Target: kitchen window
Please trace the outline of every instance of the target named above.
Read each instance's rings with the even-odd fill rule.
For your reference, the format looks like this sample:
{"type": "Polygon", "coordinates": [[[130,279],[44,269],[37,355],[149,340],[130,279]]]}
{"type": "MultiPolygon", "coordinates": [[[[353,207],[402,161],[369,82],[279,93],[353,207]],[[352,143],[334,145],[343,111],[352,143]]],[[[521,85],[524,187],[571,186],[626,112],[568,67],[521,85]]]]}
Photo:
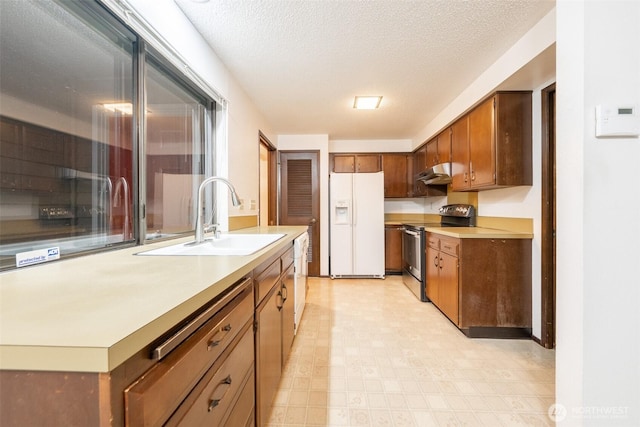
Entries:
{"type": "Polygon", "coordinates": [[[149,51],[146,56],[146,140],[145,150],[146,178],[146,240],[194,230],[198,186],[207,172],[205,158],[211,158],[213,138],[208,132],[212,127],[212,105],[204,98],[188,86],[179,82],[169,68],[163,66],[149,51]]]}
{"type": "Polygon", "coordinates": [[[193,232],[195,214],[193,196],[202,177],[213,174],[213,156],[216,103],[135,33],[114,17],[97,2],[41,1],[0,2],[0,97],[0,270],[39,262],[43,251],[64,257],[140,243],[154,238],[193,232]]]}

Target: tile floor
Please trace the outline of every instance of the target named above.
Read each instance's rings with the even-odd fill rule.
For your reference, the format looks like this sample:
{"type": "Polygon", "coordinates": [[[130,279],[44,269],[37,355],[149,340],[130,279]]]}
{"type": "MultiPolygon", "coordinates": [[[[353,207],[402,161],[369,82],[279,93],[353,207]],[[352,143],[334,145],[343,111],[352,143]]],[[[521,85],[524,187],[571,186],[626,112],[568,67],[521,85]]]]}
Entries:
{"type": "Polygon", "coordinates": [[[269,421],[269,426],[510,426],[553,425],[546,412],[554,400],[555,353],[529,340],[504,340],[468,339],[460,332],[430,303],[421,303],[403,284],[400,276],[387,276],[386,280],[372,279],[346,279],[310,278],[306,308],[273,405],[269,421]]]}

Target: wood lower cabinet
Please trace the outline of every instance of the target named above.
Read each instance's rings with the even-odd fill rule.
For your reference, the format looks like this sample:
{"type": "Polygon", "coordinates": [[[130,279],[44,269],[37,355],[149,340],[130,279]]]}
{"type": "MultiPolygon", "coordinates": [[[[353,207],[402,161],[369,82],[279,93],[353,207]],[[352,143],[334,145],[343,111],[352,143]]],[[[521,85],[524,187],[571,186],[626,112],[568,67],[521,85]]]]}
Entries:
{"type": "Polygon", "coordinates": [[[516,337],[531,336],[531,239],[458,239],[434,233],[427,233],[427,276],[426,295],[462,332],[471,337],[516,337]]]}
{"type": "Polygon", "coordinates": [[[385,225],[385,274],[402,274],[402,236],[403,230],[402,226],[396,225],[385,225]]]}
{"type": "Polygon", "coordinates": [[[255,330],[255,344],[256,362],[255,371],[256,393],[256,426],[266,425],[273,400],[277,391],[284,367],[288,358],[294,337],[294,277],[293,250],[291,248],[267,266],[256,269],[263,270],[256,278],[256,295],[267,295],[262,298],[256,297],[255,330]]]}
{"type": "Polygon", "coordinates": [[[295,319],[294,280],[294,265],[290,264],[282,274],[281,283],[282,313],[282,317],[281,321],[282,327],[282,361],[281,359],[282,368],[284,369],[292,347],[295,335],[295,319]]]}
{"type": "Polygon", "coordinates": [[[223,425],[247,379],[253,370],[253,289],[251,278],[242,282],[242,292],[201,326],[197,324],[199,316],[156,347],[155,355],[162,358],[128,387],[124,392],[125,426],[174,425],[202,425],[205,421],[209,425],[223,425]],[[172,341],[183,331],[192,330],[196,331],[179,342],[172,341]],[[163,352],[157,349],[166,349],[167,355],[163,358],[163,352]]]}
{"type": "Polygon", "coordinates": [[[294,316],[293,311],[293,244],[275,253],[272,257],[219,295],[132,356],[110,372],[84,372],[0,371],[0,425],[10,427],[43,425],[112,427],[123,426],[247,426],[264,425],[293,341],[294,316]]]}
{"type": "Polygon", "coordinates": [[[164,426],[195,426],[202,425],[219,426],[228,425],[227,420],[231,412],[235,410],[235,405],[241,398],[241,392],[252,393],[251,398],[245,395],[240,404],[244,409],[253,410],[253,384],[248,381],[253,378],[254,357],[253,348],[253,329],[251,324],[247,324],[238,342],[220,364],[211,368],[164,426]]]}
{"type": "Polygon", "coordinates": [[[256,311],[256,333],[255,340],[256,362],[256,413],[258,426],[265,425],[268,420],[270,408],[282,374],[282,359],[281,300],[279,287],[275,286],[256,311]]]}
{"type": "Polygon", "coordinates": [[[459,279],[458,272],[458,250],[459,244],[457,239],[450,239],[429,233],[427,239],[426,259],[427,267],[427,282],[425,290],[428,298],[451,320],[458,325],[458,317],[459,307],[458,302],[459,296],[458,291],[459,287],[458,283],[459,279]]]}

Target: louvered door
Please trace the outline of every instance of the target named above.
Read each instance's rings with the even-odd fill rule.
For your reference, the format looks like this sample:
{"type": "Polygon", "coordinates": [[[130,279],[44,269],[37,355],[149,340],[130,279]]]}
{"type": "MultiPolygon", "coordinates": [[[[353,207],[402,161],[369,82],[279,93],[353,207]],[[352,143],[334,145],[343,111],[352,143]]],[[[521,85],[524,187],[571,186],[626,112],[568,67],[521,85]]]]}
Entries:
{"type": "Polygon", "coordinates": [[[313,276],[320,276],[320,202],[319,179],[319,151],[281,151],[280,155],[281,171],[281,192],[280,225],[308,225],[310,241],[308,256],[308,275],[313,276]]]}

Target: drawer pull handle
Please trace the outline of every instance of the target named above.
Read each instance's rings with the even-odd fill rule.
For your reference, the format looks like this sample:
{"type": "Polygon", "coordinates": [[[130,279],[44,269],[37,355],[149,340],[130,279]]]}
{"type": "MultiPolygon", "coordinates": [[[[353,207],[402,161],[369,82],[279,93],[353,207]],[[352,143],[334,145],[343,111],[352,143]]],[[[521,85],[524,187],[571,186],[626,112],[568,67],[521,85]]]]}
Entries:
{"type": "Polygon", "coordinates": [[[207,350],[211,350],[214,347],[219,345],[224,339],[228,333],[232,328],[231,324],[227,324],[218,330],[214,336],[214,337],[219,334],[217,333],[225,332],[225,334],[219,339],[213,339],[213,338],[209,341],[207,346],[207,350]]]}
{"type": "Polygon", "coordinates": [[[434,258],[434,266],[437,267],[438,267],[438,258],[437,254],[434,258]]]}
{"type": "Polygon", "coordinates": [[[285,284],[283,282],[282,286],[283,294],[283,303],[287,300],[288,296],[288,290],[285,284]]]}
{"type": "Polygon", "coordinates": [[[276,294],[281,298],[282,304],[281,306],[278,302],[276,302],[276,306],[279,312],[280,311],[281,311],[284,305],[285,297],[284,299],[283,294],[281,290],[276,294]]]}
{"type": "MultiPolygon", "coordinates": [[[[225,391],[222,394],[219,398],[214,398],[210,400],[208,408],[208,412],[210,412],[216,407],[220,404],[221,400],[225,397],[226,393],[229,391],[230,387],[226,387],[225,391]]],[[[231,375],[229,375],[219,383],[214,390],[214,394],[219,387],[226,385],[231,385],[232,381],[231,375]]]]}

